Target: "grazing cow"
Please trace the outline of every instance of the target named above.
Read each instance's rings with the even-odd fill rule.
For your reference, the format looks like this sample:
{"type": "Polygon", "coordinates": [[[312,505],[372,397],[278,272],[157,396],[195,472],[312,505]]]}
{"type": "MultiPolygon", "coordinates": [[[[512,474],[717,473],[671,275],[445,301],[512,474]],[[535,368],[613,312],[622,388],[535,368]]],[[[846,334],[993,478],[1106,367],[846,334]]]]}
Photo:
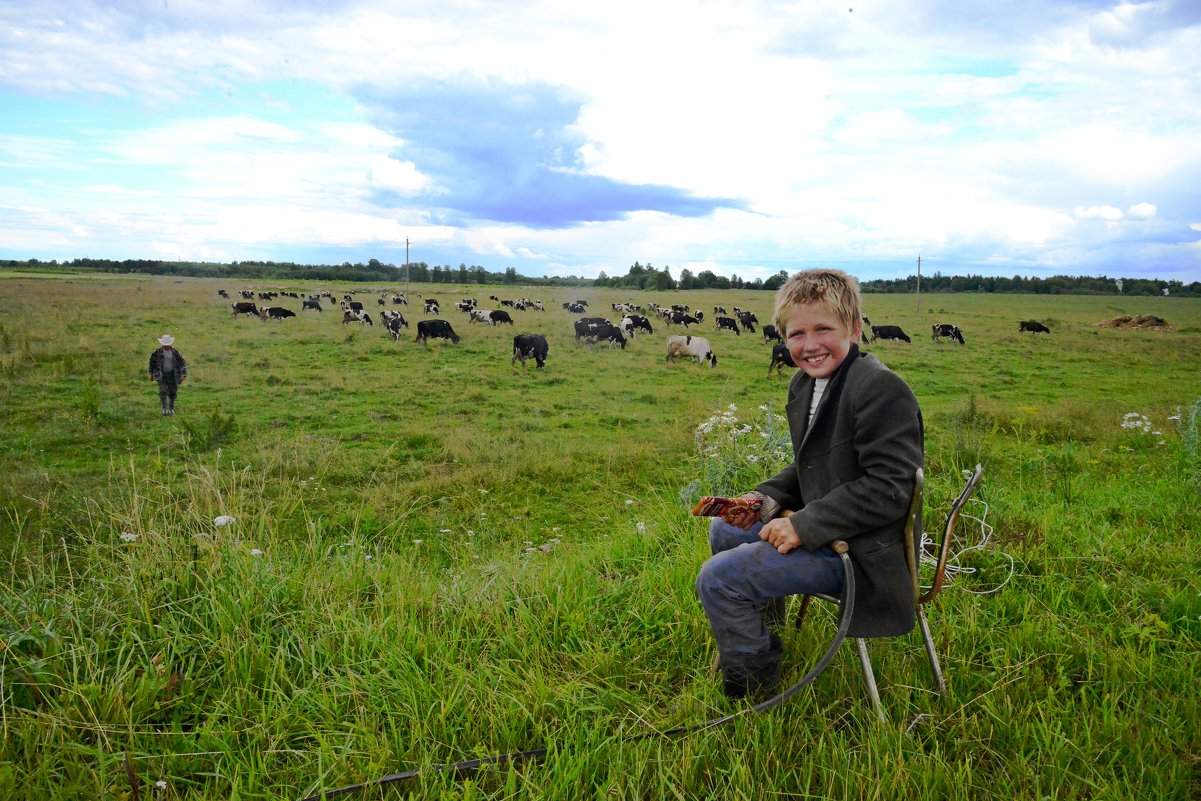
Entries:
{"type": "Polygon", "coordinates": [[[744,330],[754,333],[755,331],[755,326],[758,322],[757,316],[752,312],[744,311],[737,314],[738,321],[740,322],[744,330]]]}
{"type": "Polygon", "coordinates": [[[437,300],[433,298],[425,299],[424,308],[424,313],[431,314],[439,314],[439,305],[437,300]]]}
{"type": "Polygon", "coordinates": [[[382,297],[381,297],[377,299],[377,304],[380,306],[385,306],[386,304],[386,299],[382,297]]]}
{"type": "Polygon", "coordinates": [[[571,303],[564,303],[563,308],[571,313],[578,314],[583,314],[587,312],[587,308],[585,304],[571,303]]]}
{"type": "Polygon", "coordinates": [[[219,289],[218,292],[219,296],[226,299],[229,299],[229,296],[225,289],[219,289]]]}
{"type": "Polygon", "coordinates": [[[364,307],[363,303],[358,301],[343,301],[340,305],[344,310],[348,309],[352,311],[363,311],[364,307]]]}
{"type": "Polygon", "coordinates": [[[261,319],[265,320],[269,319],[282,320],[288,317],[292,317],[296,316],[294,311],[283,307],[265,307],[259,310],[261,319]]]}
{"type": "Polygon", "coordinates": [[[681,324],[687,327],[692,324],[699,324],[700,321],[695,317],[684,312],[672,311],[667,319],[668,322],[673,325],[681,324]]]}
{"type": "Polygon", "coordinates": [[[713,310],[715,315],[729,316],[726,310],[724,306],[714,306],[713,310]]]}
{"type": "Polygon", "coordinates": [[[576,342],[579,343],[581,339],[588,336],[592,328],[610,324],[608,320],[602,317],[586,317],[575,320],[573,324],[576,342]]]}
{"type": "Polygon", "coordinates": [[[783,367],[797,368],[796,365],[787,346],[782,343],[778,343],[773,346],[771,358],[767,375],[770,378],[772,374],[772,369],[776,369],[777,378],[781,376],[783,367]]]}
{"type": "Polygon", "coordinates": [[[534,300],[530,305],[535,309],[539,311],[545,311],[543,303],[539,300],[534,300]]]}
{"type": "Polygon", "coordinates": [[[407,299],[402,295],[392,295],[391,301],[393,305],[408,305],[407,299]]]}
{"type": "Polygon", "coordinates": [[[624,349],[628,346],[624,335],[619,327],[605,318],[581,318],[574,323],[575,333],[577,343],[582,338],[587,343],[596,343],[606,341],[613,345],[619,345],[624,349]]]}
{"type": "Polygon", "coordinates": [[[693,336],[676,336],[667,337],[667,361],[674,362],[677,357],[684,357],[690,360],[695,358],[699,367],[705,361],[709,361],[711,369],[716,367],[717,357],[712,351],[708,341],[704,338],[693,336]]]}
{"type": "Polygon", "coordinates": [[[782,337],[773,324],[767,324],[762,329],[762,333],[765,344],[770,341],[782,342],[782,337]]]}
{"type": "Polygon", "coordinates": [[[884,326],[871,326],[872,333],[871,340],[874,343],[877,339],[892,340],[902,340],[907,343],[911,342],[910,337],[906,335],[899,326],[886,325],[884,326]]]}
{"type": "Polygon", "coordinates": [[[343,324],[354,322],[363,323],[374,326],[373,321],[369,314],[362,310],[344,309],[343,324]]]}
{"type": "Polygon", "coordinates": [[[302,300],[302,311],[306,309],[313,309],[322,312],[323,308],[318,300],[302,300]]]}
{"type": "Polygon", "coordinates": [[[1019,325],[1019,332],[1046,333],[1050,334],[1050,329],[1039,321],[1021,321],[1019,325]]]}
{"type": "Polygon", "coordinates": [[[398,341],[401,328],[407,329],[409,325],[402,315],[396,313],[387,319],[385,324],[390,335],[394,341],[398,341]]]}
{"type": "Polygon", "coordinates": [[[548,345],[545,337],[539,334],[521,334],[514,337],[513,346],[513,358],[511,362],[511,367],[519,359],[524,371],[526,359],[534,358],[538,369],[543,369],[548,351],[548,345]]]}
{"type": "Polygon", "coordinates": [[[259,316],[259,310],[255,303],[251,301],[241,301],[231,304],[232,312],[232,316],[236,316],[239,314],[244,314],[254,316],[259,316]]]}
{"type": "Polygon", "coordinates": [[[501,323],[514,324],[510,314],[504,310],[492,310],[488,312],[488,317],[487,322],[490,322],[494,326],[501,323]]]}
{"type": "Polygon", "coordinates": [[[653,329],[648,318],[641,315],[632,314],[624,316],[621,322],[621,327],[633,335],[634,330],[643,330],[649,333],[653,334],[653,329]]]}
{"type": "Polygon", "coordinates": [[[250,290],[240,290],[239,293],[242,298],[250,300],[254,299],[254,292],[250,290]]]}
{"type": "Polygon", "coordinates": [[[965,340],[959,328],[952,324],[934,324],[932,327],[932,341],[936,342],[945,337],[950,338],[956,341],[960,344],[965,344],[965,340]]]}
{"type": "Polygon", "coordinates": [[[719,332],[724,329],[733,331],[736,335],[740,335],[741,332],[736,321],[730,317],[719,316],[715,318],[716,328],[719,332]]]}
{"type": "Polygon", "coordinates": [[[417,325],[417,332],[416,341],[428,346],[428,339],[433,338],[449,339],[456,344],[460,342],[460,338],[453,330],[449,322],[441,319],[419,321],[417,325]]]}

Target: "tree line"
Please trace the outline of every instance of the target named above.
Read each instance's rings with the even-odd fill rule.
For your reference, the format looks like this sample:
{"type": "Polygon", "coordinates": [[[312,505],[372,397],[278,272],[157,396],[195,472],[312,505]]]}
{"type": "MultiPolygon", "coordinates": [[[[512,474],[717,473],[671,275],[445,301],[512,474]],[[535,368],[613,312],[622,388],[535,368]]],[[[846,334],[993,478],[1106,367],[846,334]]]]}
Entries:
{"type": "MultiPolygon", "coordinates": [[[[765,279],[744,280],[736,274],[726,277],[705,269],[695,274],[685,267],[675,279],[667,266],[661,269],[635,261],[624,276],[608,276],[603,270],[595,279],[573,276],[524,276],[511,266],[497,273],[478,265],[432,265],[420,261],[398,266],[371,258],[366,264],[312,265],[272,261],[238,261],[225,263],[136,259],[116,260],[79,258],[68,261],[0,260],[0,266],[11,268],[71,268],[105,272],[228,278],[365,282],[500,285],[600,287],[657,291],[705,289],[745,289],[774,291],[790,277],[784,269],[765,279]]],[[[976,275],[948,276],[938,272],[920,279],[920,292],[938,293],[1074,294],[1201,297],[1201,283],[1139,278],[1112,278],[1092,276],[1006,277],[976,275]]],[[[919,276],[911,275],[903,278],[866,280],[860,283],[864,293],[913,293],[919,290],[919,276]]]]}

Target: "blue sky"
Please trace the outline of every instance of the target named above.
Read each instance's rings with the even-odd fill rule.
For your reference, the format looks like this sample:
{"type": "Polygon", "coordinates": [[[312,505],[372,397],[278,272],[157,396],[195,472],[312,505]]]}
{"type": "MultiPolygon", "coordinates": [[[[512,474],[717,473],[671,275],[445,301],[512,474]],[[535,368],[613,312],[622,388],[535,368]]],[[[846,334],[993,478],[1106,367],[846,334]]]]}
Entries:
{"type": "Polygon", "coordinates": [[[1201,281],[1201,3],[1191,0],[1121,3],[1080,0],[761,2],[539,2],[329,2],[201,0],[42,1],[0,4],[0,258],[153,258],[216,261],[266,259],[307,263],[403,262],[407,237],[412,260],[542,275],[624,274],[633,261],[753,279],[808,266],[840,266],[864,278],[910,275],[920,254],[924,273],[1019,275],[1082,274],[1201,281]]]}

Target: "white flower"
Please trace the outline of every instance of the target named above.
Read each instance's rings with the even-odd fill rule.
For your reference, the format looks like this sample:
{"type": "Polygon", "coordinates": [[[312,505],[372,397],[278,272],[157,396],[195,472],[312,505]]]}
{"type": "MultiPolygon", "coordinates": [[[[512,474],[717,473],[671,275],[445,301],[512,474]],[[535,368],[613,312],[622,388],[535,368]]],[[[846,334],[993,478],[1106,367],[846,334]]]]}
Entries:
{"type": "Polygon", "coordinates": [[[729,411],[733,412],[737,411],[737,407],[735,404],[731,403],[728,407],[729,411]]]}
{"type": "Polygon", "coordinates": [[[634,500],[632,499],[628,499],[625,501],[626,505],[630,505],[634,504],[634,500]]]}
{"type": "Polygon", "coordinates": [[[249,553],[253,556],[259,556],[263,555],[263,551],[257,548],[252,548],[249,553]]]}
{"type": "Polygon", "coordinates": [[[120,535],[120,539],[126,542],[133,542],[138,539],[138,535],[130,531],[126,531],[120,535]]]}
{"type": "Polygon", "coordinates": [[[770,406],[769,406],[765,404],[757,406],[759,407],[757,408],[762,411],[766,412],[770,411],[770,406]]]}
{"type": "Polygon", "coordinates": [[[167,789],[167,782],[161,779],[155,782],[155,787],[159,789],[167,789]]]}
{"type": "Polygon", "coordinates": [[[218,527],[222,527],[227,526],[235,522],[235,518],[233,516],[225,515],[221,515],[213,519],[213,524],[218,527]]]}
{"type": "Polygon", "coordinates": [[[473,530],[468,529],[466,532],[467,536],[471,537],[474,533],[473,530]]]}
{"type": "Polygon", "coordinates": [[[642,521],[638,521],[636,525],[636,530],[640,533],[645,533],[646,529],[646,524],[642,521]]]}
{"type": "Polygon", "coordinates": [[[414,539],[412,544],[418,545],[422,544],[424,540],[420,539],[414,539]]]}

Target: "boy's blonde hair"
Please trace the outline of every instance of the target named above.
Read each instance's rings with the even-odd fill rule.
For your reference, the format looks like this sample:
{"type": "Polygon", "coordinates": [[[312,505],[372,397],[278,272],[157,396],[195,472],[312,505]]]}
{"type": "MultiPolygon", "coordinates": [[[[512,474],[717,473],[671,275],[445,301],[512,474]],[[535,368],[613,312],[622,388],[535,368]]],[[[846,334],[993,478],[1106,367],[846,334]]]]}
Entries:
{"type": "Polygon", "coordinates": [[[861,300],[858,279],[840,270],[834,269],[811,269],[795,273],[779,289],[776,294],[773,321],[781,336],[787,337],[784,320],[792,308],[801,305],[820,304],[837,317],[853,333],[861,323],[861,300]]]}

